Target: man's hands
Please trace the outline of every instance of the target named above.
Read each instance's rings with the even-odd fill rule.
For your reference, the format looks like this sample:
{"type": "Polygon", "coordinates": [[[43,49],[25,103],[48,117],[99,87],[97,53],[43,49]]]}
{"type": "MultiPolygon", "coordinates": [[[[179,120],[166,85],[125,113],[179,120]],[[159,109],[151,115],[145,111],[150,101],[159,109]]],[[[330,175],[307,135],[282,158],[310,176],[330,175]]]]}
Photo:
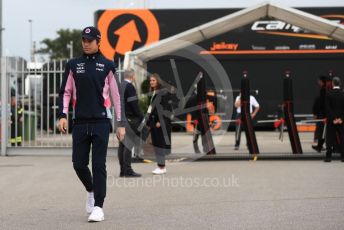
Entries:
{"type": "Polygon", "coordinates": [[[116,135],[118,140],[121,141],[124,139],[125,133],[125,128],[123,127],[119,127],[117,130],[117,131],[116,135]]]}
{"type": "MultiPolygon", "coordinates": [[[[67,129],[67,119],[65,118],[61,118],[60,120],[59,118],[58,124],[58,128],[60,132],[65,133],[66,133],[67,129]]],[[[125,133],[125,128],[123,127],[119,127],[117,130],[117,131],[116,135],[119,141],[122,141],[124,139],[125,133]]]]}
{"type": "Polygon", "coordinates": [[[340,118],[336,118],[335,120],[334,118],[333,124],[337,124],[338,125],[343,123],[342,119],[340,118]]]}
{"type": "Polygon", "coordinates": [[[58,127],[59,131],[63,133],[66,133],[67,129],[67,119],[65,118],[61,118],[60,120],[59,118],[58,127]]]}
{"type": "Polygon", "coordinates": [[[255,118],[257,114],[260,109],[260,107],[255,107],[253,112],[251,114],[251,118],[254,119],[255,118]]]}

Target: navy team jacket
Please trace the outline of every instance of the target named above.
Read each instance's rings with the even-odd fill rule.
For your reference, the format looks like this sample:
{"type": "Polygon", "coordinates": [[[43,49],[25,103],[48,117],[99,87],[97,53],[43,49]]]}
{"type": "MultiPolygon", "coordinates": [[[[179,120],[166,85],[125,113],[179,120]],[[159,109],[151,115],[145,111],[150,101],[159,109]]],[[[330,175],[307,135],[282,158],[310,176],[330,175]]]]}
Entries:
{"type": "Polygon", "coordinates": [[[115,73],[114,63],[108,60],[98,52],[98,53],[90,55],[85,54],[81,57],[70,60],[66,66],[61,87],[59,94],[59,118],[66,117],[69,109],[70,102],[72,102],[73,110],[73,118],[74,122],[97,121],[112,119],[112,115],[110,111],[111,105],[111,98],[114,105],[116,117],[117,126],[123,126],[122,112],[123,108],[121,101],[119,89],[115,73]]]}

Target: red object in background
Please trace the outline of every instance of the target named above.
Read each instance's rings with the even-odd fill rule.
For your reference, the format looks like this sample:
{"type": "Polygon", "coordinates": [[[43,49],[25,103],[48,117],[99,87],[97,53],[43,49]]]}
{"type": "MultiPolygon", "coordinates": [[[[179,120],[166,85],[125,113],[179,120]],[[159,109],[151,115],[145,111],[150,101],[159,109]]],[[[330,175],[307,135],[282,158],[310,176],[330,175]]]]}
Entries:
{"type": "Polygon", "coordinates": [[[280,125],[285,124],[285,120],[283,118],[274,122],[274,128],[278,128],[280,125]]]}

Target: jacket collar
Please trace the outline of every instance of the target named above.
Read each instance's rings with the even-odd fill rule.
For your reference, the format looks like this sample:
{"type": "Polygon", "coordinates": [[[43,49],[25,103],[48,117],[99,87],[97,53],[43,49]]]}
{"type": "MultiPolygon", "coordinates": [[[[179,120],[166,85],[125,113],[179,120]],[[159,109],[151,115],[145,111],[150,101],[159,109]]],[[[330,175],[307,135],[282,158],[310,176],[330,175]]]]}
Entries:
{"type": "Polygon", "coordinates": [[[84,58],[88,59],[89,60],[94,60],[100,56],[100,52],[99,51],[93,54],[84,54],[86,53],[83,54],[84,58]]]}

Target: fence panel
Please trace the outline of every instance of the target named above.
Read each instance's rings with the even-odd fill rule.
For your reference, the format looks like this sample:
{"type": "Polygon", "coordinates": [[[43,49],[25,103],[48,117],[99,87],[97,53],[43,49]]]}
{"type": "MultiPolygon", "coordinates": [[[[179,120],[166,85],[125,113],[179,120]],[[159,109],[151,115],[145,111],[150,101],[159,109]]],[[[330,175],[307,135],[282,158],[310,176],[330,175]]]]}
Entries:
{"type": "MultiPolygon", "coordinates": [[[[2,81],[1,82],[1,101],[7,101],[7,103],[1,103],[1,113],[4,118],[1,118],[1,135],[7,135],[7,138],[1,138],[1,145],[2,153],[6,148],[37,147],[50,147],[62,148],[71,147],[72,143],[71,133],[72,123],[72,108],[67,116],[68,122],[67,134],[60,133],[56,125],[58,117],[58,94],[64,72],[64,68],[67,60],[54,60],[45,64],[37,63],[29,63],[20,58],[4,58],[1,62],[2,81]]],[[[114,133],[113,133],[108,147],[113,147],[118,146],[114,133]]]]}

